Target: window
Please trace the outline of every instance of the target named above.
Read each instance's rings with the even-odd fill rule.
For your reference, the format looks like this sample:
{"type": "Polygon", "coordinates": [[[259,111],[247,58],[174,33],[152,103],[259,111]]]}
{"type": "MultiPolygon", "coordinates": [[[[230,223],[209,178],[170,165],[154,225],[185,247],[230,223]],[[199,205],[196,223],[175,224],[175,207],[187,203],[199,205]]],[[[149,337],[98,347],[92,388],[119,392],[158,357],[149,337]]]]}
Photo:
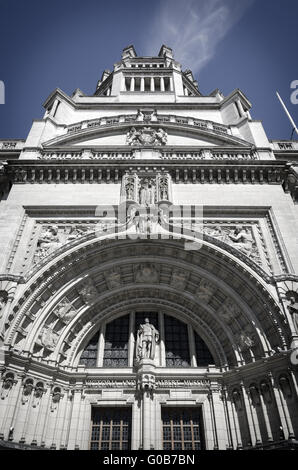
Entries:
{"type": "Polygon", "coordinates": [[[91,450],[130,450],[131,428],[131,408],[118,408],[93,408],[92,411],[91,436],[90,447],[91,450]]]}
{"type": "MultiPolygon", "coordinates": [[[[99,331],[94,335],[81,354],[80,360],[80,364],[88,368],[99,367],[113,368],[122,367],[133,367],[133,360],[134,356],[132,349],[136,344],[137,332],[141,324],[145,324],[145,320],[148,316],[149,321],[158,331],[162,341],[161,332],[164,331],[164,336],[166,367],[172,368],[177,367],[191,367],[190,350],[195,354],[197,367],[205,367],[211,364],[215,364],[214,359],[207,346],[200,336],[194,331],[194,343],[190,348],[188,326],[176,318],[169,315],[163,315],[159,316],[158,312],[141,311],[122,316],[106,324],[104,335],[103,342],[99,342],[99,331]],[[131,334],[129,330],[131,324],[132,329],[131,334]],[[99,350],[101,355],[97,358],[99,350]],[[128,351],[132,353],[129,357],[128,351]]],[[[160,342],[157,342],[157,349],[156,358],[158,366],[159,357],[158,350],[160,342]]]]}
{"type": "Polygon", "coordinates": [[[128,367],[128,350],[129,328],[129,316],[125,315],[107,324],[106,328],[105,339],[104,355],[103,362],[103,367],[128,367]]]}
{"type": "Polygon", "coordinates": [[[215,364],[213,357],[210,352],[205,343],[197,333],[195,331],[195,346],[197,365],[199,367],[207,366],[210,364],[215,364]]]}
{"type": "Polygon", "coordinates": [[[80,365],[84,365],[89,368],[96,367],[97,363],[97,352],[98,348],[99,332],[97,332],[93,337],[86,347],[82,353],[80,360],[80,365]]]}
{"type": "Polygon", "coordinates": [[[200,450],[204,448],[202,436],[202,429],[201,408],[168,408],[164,407],[162,410],[162,425],[163,447],[164,450],[200,450]]]}
{"type": "Polygon", "coordinates": [[[164,320],[165,324],[165,338],[166,360],[166,367],[190,367],[190,358],[189,349],[188,334],[187,325],[181,322],[175,318],[170,316],[165,316],[164,320]]]}

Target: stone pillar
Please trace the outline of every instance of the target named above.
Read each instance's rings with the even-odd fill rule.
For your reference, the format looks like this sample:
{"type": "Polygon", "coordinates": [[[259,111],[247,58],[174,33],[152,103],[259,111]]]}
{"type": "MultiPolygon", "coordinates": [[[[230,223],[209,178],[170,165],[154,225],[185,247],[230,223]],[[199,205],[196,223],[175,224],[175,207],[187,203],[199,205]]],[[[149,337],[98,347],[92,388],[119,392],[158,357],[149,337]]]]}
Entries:
{"type": "Polygon", "coordinates": [[[130,90],[132,93],[135,89],[135,78],[133,77],[131,77],[130,86],[130,90]]]}
{"type": "Polygon", "coordinates": [[[155,387],[155,365],[153,360],[144,358],[139,363],[139,369],[137,373],[137,385],[142,403],[142,450],[151,450],[154,446],[154,427],[155,415],[152,411],[153,399],[153,394],[155,387]]]}
{"type": "Polygon", "coordinates": [[[142,424],[141,411],[141,404],[140,400],[136,400],[133,402],[132,409],[132,420],[131,441],[131,450],[139,450],[139,449],[142,445],[143,440],[142,439],[142,429],[141,422],[142,424]]]}
{"type": "Polygon", "coordinates": [[[101,326],[98,344],[97,357],[97,367],[102,367],[103,365],[104,346],[105,330],[105,324],[101,326]]]}
{"type": "Polygon", "coordinates": [[[133,368],[134,356],[135,341],[134,332],[135,316],[134,312],[132,312],[130,313],[129,322],[129,335],[128,354],[128,366],[133,368]]]}
{"type": "Polygon", "coordinates": [[[286,439],[289,435],[289,432],[287,422],[282,404],[278,387],[272,374],[270,372],[268,375],[270,381],[274,396],[280,421],[285,437],[286,439]]]}
{"type": "Polygon", "coordinates": [[[82,390],[78,389],[74,391],[73,402],[73,403],[70,426],[68,441],[67,449],[72,450],[76,449],[77,443],[76,438],[77,440],[77,435],[81,430],[80,416],[81,400],[82,390]]]}
{"type": "Polygon", "coordinates": [[[191,367],[197,367],[196,353],[195,346],[195,340],[193,328],[189,323],[188,326],[188,330],[189,346],[189,350],[191,363],[191,367]]]}
{"type": "Polygon", "coordinates": [[[14,429],[16,421],[20,406],[21,398],[23,390],[23,381],[22,383],[23,376],[19,375],[21,376],[17,376],[17,380],[12,384],[12,388],[8,391],[7,397],[0,401],[1,408],[0,421],[0,434],[1,438],[8,439],[9,437],[9,430],[14,429]]]}
{"type": "Polygon", "coordinates": [[[155,91],[155,88],[154,77],[151,77],[150,80],[150,91],[153,92],[155,91]]]}
{"type": "Polygon", "coordinates": [[[235,438],[237,449],[241,449],[243,446],[242,447],[242,442],[239,423],[238,415],[235,404],[233,398],[228,396],[227,399],[227,405],[228,411],[232,421],[233,425],[231,426],[232,430],[232,435],[236,437],[235,438]]]}
{"type": "Polygon", "coordinates": [[[170,91],[173,92],[174,91],[173,80],[172,75],[170,78],[169,76],[170,87],[170,91]]]}
{"type": "Polygon", "coordinates": [[[165,346],[165,341],[164,322],[164,314],[161,312],[159,312],[159,316],[160,336],[160,345],[159,343],[160,351],[160,365],[161,367],[165,367],[166,365],[165,346]]]}
{"type": "Polygon", "coordinates": [[[254,430],[255,430],[256,444],[260,444],[262,441],[259,423],[257,414],[256,409],[256,395],[258,392],[255,386],[254,388],[250,388],[245,392],[247,392],[248,400],[249,407],[253,424],[254,430]],[[255,395],[255,401],[254,398],[254,393],[255,395]]]}
{"type": "MultiPolygon", "coordinates": [[[[260,400],[262,411],[264,418],[267,435],[268,441],[273,441],[273,437],[271,428],[270,421],[268,414],[268,411],[265,403],[262,389],[260,391],[260,400]]],[[[261,383],[261,388],[262,388],[262,384],[261,383]]]]}
{"type": "Polygon", "coordinates": [[[218,448],[220,450],[225,450],[227,446],[228,442],[227,429],[225,420],[223,402],[220,395],[220,391],[218,385],[214,384],[211,389],[211,401],[213,406],[214,420],[215,426],[216,444],[214,448],[218,448]]]}
{"type": "Polygon", "coordinates": [[[160,91],[163,92],[165,91],[165,86],[164,77],[160,77],[160,91]]]}
{"type": "Polygon", "coordinates": [[[140,82],[140,91],[143,92],[145,91],[145,78],[143,77],[141,77],[140,82]]]}
{"type": "Polygon", "coordinates": [[[143,439],[143,450],[150,450],[151,448],[151,391],[145,389],[143,392],[143,408],[142,419],[143,439]]]}
{"type": "Polygon", "coordinates": [[[241,383],[240,386],[241,388],[244,405],[244,411],[245,413],[248,426],[251,443],[253,445],[255,445],[256,441],[256,437],[255,432],[254,425],[252,417],[251,412],[249,401],[246,390],[243,383],[241,383]]]}

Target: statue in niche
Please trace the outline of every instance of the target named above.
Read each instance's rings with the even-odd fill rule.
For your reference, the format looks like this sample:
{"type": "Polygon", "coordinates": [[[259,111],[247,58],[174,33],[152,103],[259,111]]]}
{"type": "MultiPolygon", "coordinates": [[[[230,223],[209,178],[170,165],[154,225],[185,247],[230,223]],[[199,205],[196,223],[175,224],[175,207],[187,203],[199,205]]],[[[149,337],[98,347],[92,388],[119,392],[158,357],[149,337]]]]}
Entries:
{"type": "Polygon", "coordinates": [[[89,305],[93,303],[96,299],[98,295],[98,292],[92,280],[88,279],[89,280],[86,280],[83,286],[79,291],[79,293],[83,301],[84,302],[89,305]]]}
{"type": "Polygon", "coordinates": [[[139,200],[140,198],[140,204],[144,206],[150,206],[154,205],[155,201],[155,189],[153,185],[146,180],[142,185],[140,191],[140,195],[139,200]]]}
{"type": "Polygon", "coordinates": [[[133,177],[127,177],[125,184],[125,196],[127,200],[134,200],[135,196],[135,181],[133,177]]]}
{"type": "Polygon", "coordinates": [[[148,318],[145,318],[145,323],[140,325],[137,332],[136,349],[136,357],[137,361],[144,359],[149,359],[153,360],[155,356],[156,345],[159,341],[159,333],[154,326],[150,323],[148,318]]]}
{"type": "Polygon", "coordinates": [[[52,330],[51,328],[48,328],[44,327],[39,336],[39,341],[40,345],[44,347],[45,349],[50,351],[54,351],[59,339],[59,335],[52,330]]]}
{"type": "Polygon", "coordinates": [[[232,234],[229,234],[229,239],[233,242],[233,246],[243,252],[246,256],[250,257],[252,253],[253,247],[253,239],[247,228],[243,227],[237,227],[232,234]]]}
{"type": "Polygon", "coordinates": [[[201,300],[204,302],[208,303],[213,295],[215,290],[213,285],[208,281],[204,279],[202,279],[196,292],[196,296],[201,300]]]}
{"type": "Polygon", "coordinates": [[[294,326],[296,333],[298,333],[298,304],[297,295],[295,292],[291,292],[289,297],[289,301],[288,310],[292,318],[294,326]]]}
{"type": "Polygon", "coordinates": [[[136,274],[136,282],[145,283],[153,283],[158,282],[159,279],[158,272],[155,267],[155,266],[149,263],[147,264],[141,264],[138,268],[136,274]]]}
{"type": "Polygon", "coordinates": [[[254,343],[253,339],[249,336],[245,334],[241,334],[239,337],[239,347],[241,351],[246,351],[250,349],[254,346],[254,343]]]}
{"type": "Polygon", "coordinates": [[[54,311],[54,313],[62,322],[66,324],[70,322],[73,319],[77,312],[76,311],[72,305],[68,300],[69,299],[63,299],[58,305],[54,311]]]}
{"type": "Polygon", "coordinates": [[[160,200],[162,201],[169,200],[168,187],[168,181],[167,177],[160,177],[159,182],[159,186],[160,200]]]}

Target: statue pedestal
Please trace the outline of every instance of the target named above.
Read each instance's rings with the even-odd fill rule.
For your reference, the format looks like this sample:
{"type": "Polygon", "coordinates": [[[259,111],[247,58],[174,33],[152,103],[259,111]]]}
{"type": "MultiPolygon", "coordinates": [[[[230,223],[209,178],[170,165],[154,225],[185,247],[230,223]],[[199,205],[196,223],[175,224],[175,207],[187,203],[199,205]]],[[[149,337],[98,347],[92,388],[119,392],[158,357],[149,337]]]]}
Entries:
{"type": "Polygon", "coordinates": [[[138,369],[143,369],[143,371],[147,371],[146,370],[150,371],[151,369],[156,367],[155,364],[154,360],[147,358],[149,359],[142,359],[138,362],[138,366],[137,364],[138,369]]]}

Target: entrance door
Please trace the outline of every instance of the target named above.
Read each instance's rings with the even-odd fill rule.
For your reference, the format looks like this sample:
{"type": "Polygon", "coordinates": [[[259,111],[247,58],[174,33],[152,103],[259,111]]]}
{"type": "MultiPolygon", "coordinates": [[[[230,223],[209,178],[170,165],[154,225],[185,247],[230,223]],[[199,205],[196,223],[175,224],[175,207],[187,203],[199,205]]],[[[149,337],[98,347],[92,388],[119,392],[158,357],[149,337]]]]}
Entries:
{"type": "Polygon", "coordinates": [[[131,432],[131,408],[101,408],[97,407],[92,409],[91,435],[90,448],[92,450],[130,450],[131,432]]]}
{"type": "Polygon", "coordinates": [[[162,425],[163,447],[164,450],[200,450],[204,448],[201,408],[178,408],[162,407],[162,425]]]}

